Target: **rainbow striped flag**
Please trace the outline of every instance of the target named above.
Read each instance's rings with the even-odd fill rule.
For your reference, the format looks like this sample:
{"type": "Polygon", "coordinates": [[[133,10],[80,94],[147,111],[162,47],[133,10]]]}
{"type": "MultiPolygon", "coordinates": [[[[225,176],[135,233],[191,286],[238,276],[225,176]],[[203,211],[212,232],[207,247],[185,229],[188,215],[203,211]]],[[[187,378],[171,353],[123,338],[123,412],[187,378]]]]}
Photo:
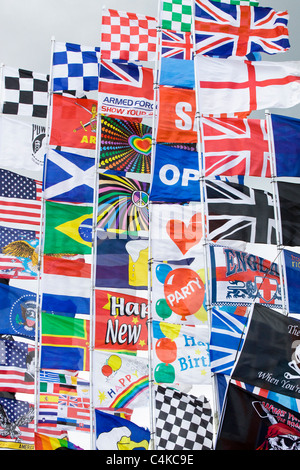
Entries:
{"type": "Polygon", "coordinates": [[[67,448],[71,450],[85,450],[80,447],[72,443],[66,439],[60,439],[41,434],[36,432],[35,435],[35,450],[56,450],[62,448],[67,448]]]}

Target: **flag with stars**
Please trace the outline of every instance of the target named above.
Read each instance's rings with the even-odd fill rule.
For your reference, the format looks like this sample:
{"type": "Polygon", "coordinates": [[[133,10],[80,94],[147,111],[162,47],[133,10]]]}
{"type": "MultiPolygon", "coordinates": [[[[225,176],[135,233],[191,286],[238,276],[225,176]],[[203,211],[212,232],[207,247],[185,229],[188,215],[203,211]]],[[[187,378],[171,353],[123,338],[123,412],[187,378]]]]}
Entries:
{"type": "Polygon", "coordinates": [[[26,401],[17,400],[1,397],[0,398],[0,412],[1,416],[0,431],[0,447],[15,449],[21,449],[34,450],[34,406],[26,401]]]}
{"type": "Polygon", "coordinates": [[[147,406],[149,397],[149,377],[148,362],[147,358],[141,357],[136,357],[126,354],[94,350],[93,357],[94,364],[93,371],[93,399],[95,408],[105,407],[116,411],[122,408],[130,409],[147,406]]]}
{"type": "Polygon", "coordinates": [[[126,294],[97,289],[95,293],[96,303],[96,315],[95,346],[97,349],[119,351],[127,351],[148,350],[147,339],[148,300],[144,298],[126,294]]]}
{"type": "Polygon", "coordinates": [[[34,347],[29,344],[17,341],[13,341],[0,338],[0,391],[6,391],[14,393],[34,393],[35,354],[34,347]]]}

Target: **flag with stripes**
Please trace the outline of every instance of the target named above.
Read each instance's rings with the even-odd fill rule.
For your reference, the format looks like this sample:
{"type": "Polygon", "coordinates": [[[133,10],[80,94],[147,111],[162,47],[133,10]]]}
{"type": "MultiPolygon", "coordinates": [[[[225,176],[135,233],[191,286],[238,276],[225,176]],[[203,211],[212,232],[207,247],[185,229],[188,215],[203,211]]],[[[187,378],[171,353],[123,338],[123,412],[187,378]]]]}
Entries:
{"type": "Polygon", "coordinates": [[[27,393],[34,394],[35,359],[35,352],[34,347],[29,344],[17,341],[12,341],[0,338],[0,391],[8,391],[14,393],[27,393]]]}

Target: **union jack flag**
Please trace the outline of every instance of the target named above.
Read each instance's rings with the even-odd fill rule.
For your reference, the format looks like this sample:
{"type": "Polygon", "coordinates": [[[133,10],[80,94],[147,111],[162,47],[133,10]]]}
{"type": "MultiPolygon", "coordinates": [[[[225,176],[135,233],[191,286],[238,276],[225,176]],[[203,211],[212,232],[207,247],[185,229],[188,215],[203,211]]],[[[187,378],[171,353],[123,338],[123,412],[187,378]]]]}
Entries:
{"type": "Polygon", "coordinates": [[[289,16],[287,12],[276,12],[272,8],[241,5],[235,5],[211,2],[208,0],[195,0],[195,30],[197,34],[197,53],[222,57],[237,56],[244,57],[251,53],[258,52],[264,52],[269,54],[273,54],[286,51],[290,47],[289,40],[289,35],[287,25],[289,16]]]}
{"type": "Polygon", "coordinates": [[[203,118],[203,132],[205,163],[205,176],[233,176],[237,175],[246,176],[271,177],[270,163],[270,159],[266,121],[261,119],[215,118],[203,118]]]}
{"type": "Polygon", "coordinates": [[[188,60],[193,60],[193,45],[192,36],[190,32],[179,32],[168,30],[162,30],[161,47],[161,56],[165,58],[169,57],[174,58],[188,60]]]}

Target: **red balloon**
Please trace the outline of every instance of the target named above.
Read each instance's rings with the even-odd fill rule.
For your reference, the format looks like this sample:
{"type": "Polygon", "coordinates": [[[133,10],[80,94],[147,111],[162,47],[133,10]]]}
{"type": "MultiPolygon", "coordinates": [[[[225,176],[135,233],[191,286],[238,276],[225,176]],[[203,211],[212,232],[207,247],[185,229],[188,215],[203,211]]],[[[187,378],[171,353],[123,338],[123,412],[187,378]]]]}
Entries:
{"type": "Polygon", "coordinates": [[[107,377],[111,375],[112,373],[112,368],[108,365],[104,365],[101,370],[103,375],[107,377]]]}
{"type": "Polygon", "coordinates": [[[158,340],[155,346],[156,354],[160,361],[166,364],[170,364],[170,363],[174,362],[177,356],[177,346],[175,342],[168,338],[163,337],[158,340]]]}
{"type": "Polygon", "coordinates": [[[187,268],[177,268],[170,271],[166,277],[164,284],[164,293],[166,301],[172,311],[180,315],[182,320],[186,320],[186,317],[195,313],[200,309],[203,303],[205,292],[204,284],[199,275],[191,269],[187,268]]]}

